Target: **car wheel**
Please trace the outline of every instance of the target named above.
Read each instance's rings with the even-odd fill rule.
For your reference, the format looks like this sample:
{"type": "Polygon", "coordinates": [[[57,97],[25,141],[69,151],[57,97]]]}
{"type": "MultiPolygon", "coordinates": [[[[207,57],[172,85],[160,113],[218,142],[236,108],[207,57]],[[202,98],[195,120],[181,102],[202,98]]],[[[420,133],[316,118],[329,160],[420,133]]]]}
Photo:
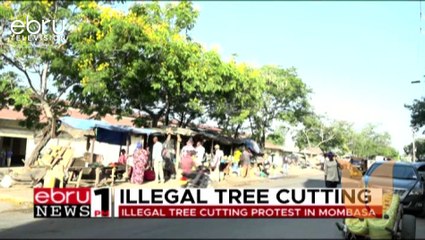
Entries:
{"type": "Polygon", "coordinates": [[[415,239],[416,231],[416,220],[415,216],[406,214],[402,216],[402,221],[401,238],[404,239],[415,239]]]}

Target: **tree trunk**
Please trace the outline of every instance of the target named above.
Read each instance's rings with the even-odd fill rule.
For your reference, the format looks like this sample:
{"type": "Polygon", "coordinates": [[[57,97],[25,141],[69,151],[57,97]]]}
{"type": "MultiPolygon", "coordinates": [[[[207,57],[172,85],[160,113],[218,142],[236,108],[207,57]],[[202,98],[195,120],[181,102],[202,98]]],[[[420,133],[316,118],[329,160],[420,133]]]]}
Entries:
{"type": "Polygon", "coordinates": [[[266,132],[265,128],[263,129],[262,129],[261,133],[261,137],[260,146],[261,144],[260,148],[263,149],[264,149],[265,145],[266,137],[266,132]]]}
{"type": "Polygon", "coordinates": [[[165,120],[164,124],[165,126],[169,126],[170,122],[170,116],[169,118],[170,112],[170,108],[167,108],[165,115],[165,120]]]}
{"type": "Polygon", "coordinates": [[[51,125],[49,125],[42,129],[42,135],[40,140],[37,144],[35,148],[25,162],[25,167],[28,167],[32,165],[38,158],[40,154],[40,153],[51,138],[51,129],[52,129],[51,125]]]}
{"type": "Polygon", "coordinates": [[[151,115],[152,122],[151,125],[153,127],[157,127],[158,125],[160,116],[158,115],[151,115]]]}
{"type": "Polygon", "coordinates": [[[237,139],[239,136],[239,130],[241,126],[241,124],[238,124],[235,130],[234,134],[234,138],[237,139]]]}

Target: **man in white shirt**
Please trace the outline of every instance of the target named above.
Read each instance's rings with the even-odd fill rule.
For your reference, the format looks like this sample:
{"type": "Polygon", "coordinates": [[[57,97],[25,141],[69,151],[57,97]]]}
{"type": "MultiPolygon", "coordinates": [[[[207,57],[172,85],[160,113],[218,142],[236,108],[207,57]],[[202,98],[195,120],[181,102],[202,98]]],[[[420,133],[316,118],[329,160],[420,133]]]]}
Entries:
{"type": "Polygon", "coordinates": [[[203,164],[202,163],[202,162],[204,158],[205,152],[205,148],[203,146],[201,141],[199,141],[197,142],[196,153],[197,159],[196,161],[198,166],[203,164]]]}
{"type": "Polygon", "coordinates": [[[164,170],[163,172],[164,162],[162,156],[162,154],[163,146],[161,142],[159,142],[157,137],[154,137],[153,140],[154,143],[152,153],[152,159],[155,171],[156,177],[159,183],[160,182],[165,182],[164,177],[164,170]]]}
{"type": "Polygon", "coordinates": [[[219,171],[221,160],[222,160],[224,156],[224,152],[221,150],[219,145],[217,143],[215,146],[215,153],[213,159],[213,160],[211,163],[211,167],[213,171],[212,176],[211,174],[212,180],[219,181],[220,181],[220,171],[219,171]]]}

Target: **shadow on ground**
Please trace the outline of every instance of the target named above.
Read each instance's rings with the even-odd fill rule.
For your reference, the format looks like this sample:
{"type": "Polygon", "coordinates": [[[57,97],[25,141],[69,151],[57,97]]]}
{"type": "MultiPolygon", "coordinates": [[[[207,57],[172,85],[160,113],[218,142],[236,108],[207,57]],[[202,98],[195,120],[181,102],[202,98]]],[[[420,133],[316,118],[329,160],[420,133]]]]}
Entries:
{"type": "Polygon", "coordinates": [[[313,179],[309,179],[305,181],[303,185],[306,188],[325,188],[325,181],[323,180],[313,179]]]}

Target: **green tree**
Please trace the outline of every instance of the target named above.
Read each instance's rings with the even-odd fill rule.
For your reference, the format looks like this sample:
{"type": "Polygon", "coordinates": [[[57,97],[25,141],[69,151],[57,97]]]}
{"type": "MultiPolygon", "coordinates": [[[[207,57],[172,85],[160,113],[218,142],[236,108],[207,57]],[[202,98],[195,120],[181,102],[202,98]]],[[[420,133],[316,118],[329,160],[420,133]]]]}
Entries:
{"type": "Polygon", "coordinates": [[[354,133],[350,142],[350,147],[353,154],[362,157],[366,157],[383,156],[387,157],[398,158],[399,156],[398,152],[391,146],[391,137],[389,133],[385,132],[381,133],[376,130],[376,126],[370,124],[364,128],[358,133],[354,133]]]}
{"type": "Polygon", "coordinates": [[[348,151],[348,143],[350,134],[352,131],[352,124],[344,121],[332,121],[323,116],[312,113],[307,116],[303,119],[302,125],[297,133],[295,137],[296,141],[296,145],[301,149],[308,148],[320,148],[324,152],[331,151],[336,151],[342,154],[348,151]]]}
{"type": "MultiPolygon", "coordinates": [[[[203,96],[213,93],[221,84],[216,84],[215,67],[221,65],[219,56],[211,52],[205,52],[200,45],[192,41],[187,33],[194,25],[197,15],[190,2],[181,2],[177,4],[167,4],[163,7],[157,2],[143,4],[136,4],[130,9],[128,14],[98,5],[88,5],[83,8],[80,14],[80,19],[84,21],[72,37],[74,51],[82,54],[78,58],[81,81],[71,98],[76,103],[87,113],[92,113],[96,112],[100,115],[112,112],[119,115],[134,109],[145,112],[149,115],[152,121],[151,126],[157,126],[160,119],[164,118],[167,125],[170,118],[178,118],[182,126],[186,126],[193,120],[203,115],[205,111],[203,100],[203,96]],[[102,102],[109,102],[108,107],[102,102]]],[[[135,120],[140,123],[140,118],[135,120]]]]}
{"type": "MultiPolygon", "coordinates": [[[[37,145],[30,157],[26,160],[26,165],[30,164],[37,158],[40,151],[52,136],[55,136],[57,119],[67,110],[65,104],[61,97],[75,81],[72,71],[72,57],[66,49],[66,42],[60,42],[55,36],[63,30],[62,36],[66,39],[68,32],[60,23],[68,20],[68,24],[72,23],[70,19],[72,12],[69,8],[73,3],[72,1],[58,1],[26,2],[2,2],[0,6],[0,18],[5,19],[9,23],[15,20],[19,20],[25,23],[29,20],[36,20],[40,22],[46,17],[58,24],[54,30],[53,24],[45,26],[42,39],[24,29],[20,35],[12,33],[7,24],[1,36],[6,42],[0,50],[0,56],[1,66],[15,74],[15,81],[19,82],[21,87],[25,85],[26,89],[22,91],[20,96],[16,94],[18,83],[9,89],[14,95],[14,102],[17,111],[22,109],[26,119],[23,124],[29,128],[35,129],[43,127],[41,140],[37,145]],[[43,116],[47,120],[44,122],[40,121],[43,116]]],[[[6,81],[10,82],[12,76],[9,72],[9,77],[6,81]]],[[[31,32],[37,30],[30,27],[31,32]]]]}
{"type": "MultiPolygon", "coordinates": [[[[418,159],[424,159],[425,157],[425,139],[423,138],[419,138],[421,139],[415,139],[415,158],[418,159]]],[[[412,153],[412,142],[404,147],[404,151],[406,155],[411,155],[412,153]]]]}
{"type": "Polygon", "coordinates": [[[261,100],[257,102],[256,106],[253,110],[254,114],[250,118],[251,131],[253,136],[259,143],[261,147],[264,147],[266,137],[268,132],[273,131],[271,128],[273,121],[280,121],[295,124],[302,120],[302,118],[306,115],[309,108],[308,97],[310,90],[302,80],[298,77],[295,68],[286,69],[275,66],[265,66],[260,69],[260,74],[259,78],[263,81],[264,89],[261,96],[261,100]]]}
{"type": "Polygon", "coordinates": [[[285,143],[285,136],[288,130],[288,129],[282,126],[280,126],[272,133],[268,134],[267,138],[266,139],[274,144],[283,146],[285,143]]]}
{"type": "Polygon", "coordinates": [[[218,69],[218,73],[222,82],[219,89],[212,95],[206,96],[206,104],[209,110],[209,117],[217,121],[219,125],[223,128],[225,133],[234,137],[237,138],[244,125],[250,117],[255,114],[255,110],[258,103],[261,99],[262,93],[265,88],[264,82],[259,77],[259,71],[248,66],[248,65],[241,63],[238,64],[233,58],[230,62],[224,64],[218,69]]]}
{"type": "Polygon", "coordinates": [[[405,107],[409,109],[411,112],[411,126],[418,129],[424,126],[425,124],[425,97],[420,98],[422,99],[415,99],[413,103],[410,105],[405,105],[405,107]]]}

